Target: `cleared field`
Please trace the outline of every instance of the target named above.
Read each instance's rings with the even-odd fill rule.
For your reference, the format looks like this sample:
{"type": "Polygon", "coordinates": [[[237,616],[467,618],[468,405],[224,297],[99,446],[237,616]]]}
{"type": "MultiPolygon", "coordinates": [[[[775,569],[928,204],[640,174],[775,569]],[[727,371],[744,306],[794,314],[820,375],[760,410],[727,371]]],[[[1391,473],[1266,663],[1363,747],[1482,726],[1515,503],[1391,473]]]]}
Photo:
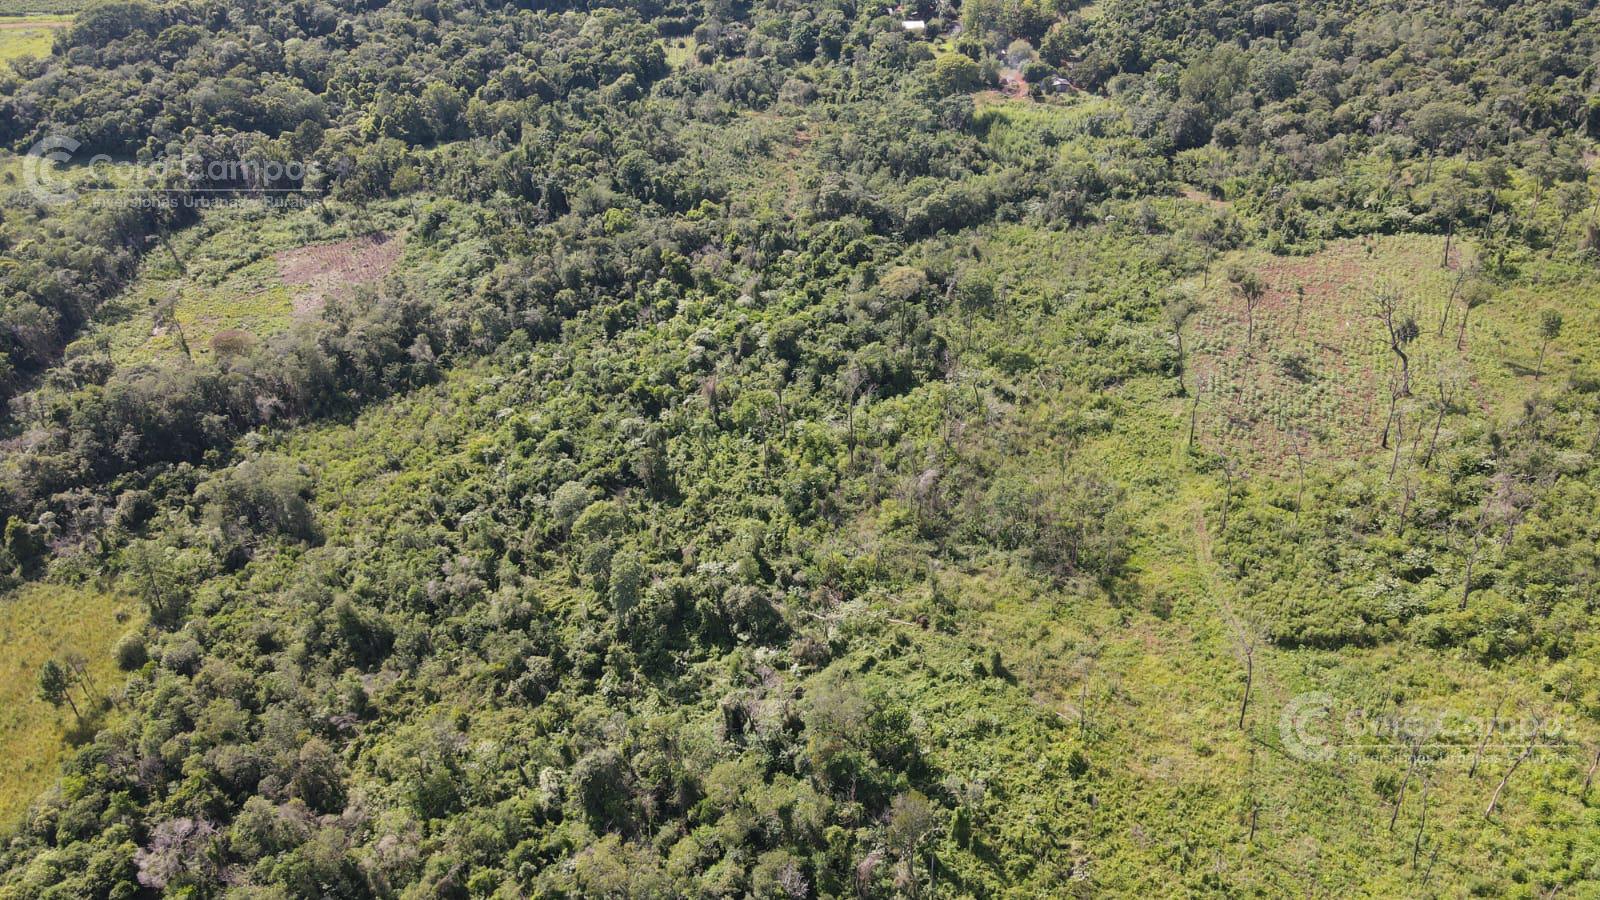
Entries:
{"type": "Polygon", "coordinates": [[[7,62],[25,57],[44,57],[50,54],[56,32],[70,25],[71,19],[55,16],[22,16],[13,18],[0,11],[0,62],[7,62]]]}
{"type": "Polygon", "coordinates": [[[109,712],[103,698],[113,693],[120,681],[112,653],[116,640],[137,626],[134,602],[118,596],[58,585],[34,583],[0,597],[0,835],[10,830],[37,794],[58,778],[60,765],[73,743],[91,737],[96,726],[109,712]],[[77,717],[67,706],[57,709],[39,697],[38,678],[41,666],[48,660],[64,661],[68,654],[77,654],[87,661],[87,681],[94,686],[86,698],[84,689],[74,688],[72,695],[82,715],[77,717]]]}
{"type": "Polygon", "coordinates": [[[696,43],[693,37],[680,37],[682,38],[663,39],[662,44],[668,64],[675,69],[685,67],[693,61],[696,48],[696,43]]]}
{"type": "Polygon", "coordinates": [[[170,247],[148,255],[141,275],[125,292],[106,304],[75,348],[104,347],[119,366],[187,355],[195,361],[212,360],[261,341],[289,328],[294,322],[315,317],[328,299],[352,288],[380,281],[397,261],[404,243],[379,223],[322,225],[311,212],[271,219],[258,209],[247,206],[209,211],[201,226],[176,237],[170,247]]]}
{"type": "Polygon", "coordinates": [[[1540,351],[1545,371],[1564,372],[1583,359],[1592,359],[1595,306],[1583,300],[1594,294],[1550,272],[1548,278],[1519,280],[1517,287],[1503,289],[1478,271],[1473,248],[1457,243],[1445,265],[1443,237],[1395,236],[1333,242],[1310,257],[1281,257],[1257,251],[1229,254],[1201,278],[1182,286],[1200,305],[1189,326],[1188,388],[1199,396],[1196,432],[1198,441],[1253,468],[1293,467],[1297,455],[1351,460],[1381,450],[1392,397],[1403,376],[1400,357],[1391,348],[1379,298],[1393,297],[1396,323],[1415,322],[1416,335],[1402,346],[1409,371],[1409,395],[1397,401],[1398,430],[1409,437],[1434,412],[1440,399],[1493,416],[1515,410],[1540,384],[1540,351]],[[1563,334],[1547,343],[1539,336],[1540,317],[1548,309],[1562,314],[1563,334]],[[1261,297],[1248,304],[1240,276],[1259,278],[1261,297]]]}

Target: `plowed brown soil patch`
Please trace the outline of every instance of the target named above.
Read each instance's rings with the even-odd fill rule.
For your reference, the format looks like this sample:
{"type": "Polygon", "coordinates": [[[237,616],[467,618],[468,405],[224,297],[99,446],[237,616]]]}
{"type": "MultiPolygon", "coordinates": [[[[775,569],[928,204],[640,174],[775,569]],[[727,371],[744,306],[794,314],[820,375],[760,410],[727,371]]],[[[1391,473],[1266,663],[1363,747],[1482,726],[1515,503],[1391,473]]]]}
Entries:
{"type": "Polygon", "coordinates": [[[377,233],[343,241],[302,247],[278,253],[275,257],[281,278],[294,294],[294,317],[301,319],[316,315],[331,297],[355,286],[375,283],[383,278],[393,267],[403,248],[403,242],[398,237],[385,233],[377,233]]]}
{"type": "Polygon", "coordinates": [[[1452,307],[1442,336],[1437,328],[1465,262],[1454,252],[1449,265],[1441,265],[1442,241],[1425,237],[1332,241],[1324,251],[1305,257],[1278,257],[1257,253],[1238,254],[1213,268],[1207,284],[1196,291],[1203,306],[1192,322],[1189,386],[1202,391],[1197,436],[1201,442],[1252,469],[1279,470],[1295,467],[1297,455],[1351,460],[1380,450],[1398,369],[1376,310],[1379,290],[1398,295],[1401,314],[1415,317],[1422,334],[1410,348],[1412,397],[1399,404],[1404,440],[1414,441],[1441,386],[1452,398],[1463,401],[1471,396],[1471,377],[1464,355],[1455,347],[1457,308],[1452,307]],[[1267,289],[1255,312],[1254,341],[1247,344],[1248,318],[1241,295],[1228,284],[1227,271],[1236,266],[1255,273],[1267,289]]]}

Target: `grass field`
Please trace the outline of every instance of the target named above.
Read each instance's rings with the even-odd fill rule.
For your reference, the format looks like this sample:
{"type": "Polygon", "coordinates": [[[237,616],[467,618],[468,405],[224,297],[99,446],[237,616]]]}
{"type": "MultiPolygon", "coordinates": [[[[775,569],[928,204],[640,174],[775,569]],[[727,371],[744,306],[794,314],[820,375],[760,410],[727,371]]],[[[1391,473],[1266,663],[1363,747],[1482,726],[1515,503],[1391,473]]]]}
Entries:
{"type": "Polygon", "coordinates": [[[691,63],[694,59],[696,44],[693,37],[680,37],[682,38],[663,39],[662,44],[668,65],[675,69],[681,68],[691,63]]]}
{"type": "Polygon", "coordinates": [[[0,597],[0,834],[9,831],[34,797],[60,776],[59,767],[73,741],[93,735],[93,725],[106,711],[86,709],[81,694],[75,694],[84,715],[82,727],[67,708],[56,709],[37,696],[38,672],[44,661],[76,652],[88,660],[89,677],[101,695],[111,694],[120,681],[111,652],[118,638],[136,627],[133,602],[120,597],[78,588],[36,583],[0,597]]]}
{"type": "Polygon", "coordinates": [[[57,15],[29,15],[12,17],[0,11],[0,62],[7,62],[24,57],[44,57],[50,55],[56,31],[69,25],[71,20],[57,15]]]}

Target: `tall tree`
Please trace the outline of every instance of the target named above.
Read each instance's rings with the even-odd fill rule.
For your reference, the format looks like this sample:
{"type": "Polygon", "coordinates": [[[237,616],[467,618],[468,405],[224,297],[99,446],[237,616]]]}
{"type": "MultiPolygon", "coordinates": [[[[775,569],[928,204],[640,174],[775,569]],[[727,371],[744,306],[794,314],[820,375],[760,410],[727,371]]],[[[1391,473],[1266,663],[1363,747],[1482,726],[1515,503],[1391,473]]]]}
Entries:
{"type": "Polygon", "coordinates": [[[1192,297],[1186,293],[1174,291],[1168,298],[1163,308],[1163,314],[1166,324],[1172,331],[1176,345],[1177,357],[1176,374],[1178,379],[1179,397],[1188,394],[1185,382],[1186,360],[1183,331],[1186,324],[1196,310],[1196,305],[1192,297]]]}
{"type": "Polygon", "coordinates": [[[1244,304],[1247,323],[1247,334],[1246,338],[1247,352],[1252,352],[1254,344],[1255,313],[1265,294],[1265,286],[1259,276],[1251,272],[1238,267],[1229,272],[1229,279],[1234,291],[1238,293],[1244,304]]]}
{"type": "Polygon", "coordinates": [[[1541,311],[1539,330],[1541,341],[1539,356],[1535,376],[1536,380],[1540,380],[1544,373],[1544,366],[1545,356],[1550,342],[1558,338],[1562,332],[1564,321],[1561,313],[1555,310],[1548,309],[1541,311]]]}
{"type": "Polygon", "coordinates": [[[72,680],[65,668],[53,659],[45,661],[39,672],[38,681],[39,694],[41,698],[58,708],[64,703],[70,707],[76,717],[81,718],[81,713],[70,693],[72,680]]]}

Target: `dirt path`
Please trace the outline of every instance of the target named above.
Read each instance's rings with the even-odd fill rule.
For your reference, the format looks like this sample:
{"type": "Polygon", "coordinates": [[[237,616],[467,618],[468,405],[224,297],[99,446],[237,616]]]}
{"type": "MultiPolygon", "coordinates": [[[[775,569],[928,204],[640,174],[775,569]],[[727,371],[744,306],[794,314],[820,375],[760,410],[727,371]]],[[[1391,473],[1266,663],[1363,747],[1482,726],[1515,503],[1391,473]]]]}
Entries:
{"type": "Polygon", "coordinates": [[[71,19],[28,20],[11,22],[0,19],[0,30],[20,30],[42,28],[65,28],[72,24],[71,19]]]}

